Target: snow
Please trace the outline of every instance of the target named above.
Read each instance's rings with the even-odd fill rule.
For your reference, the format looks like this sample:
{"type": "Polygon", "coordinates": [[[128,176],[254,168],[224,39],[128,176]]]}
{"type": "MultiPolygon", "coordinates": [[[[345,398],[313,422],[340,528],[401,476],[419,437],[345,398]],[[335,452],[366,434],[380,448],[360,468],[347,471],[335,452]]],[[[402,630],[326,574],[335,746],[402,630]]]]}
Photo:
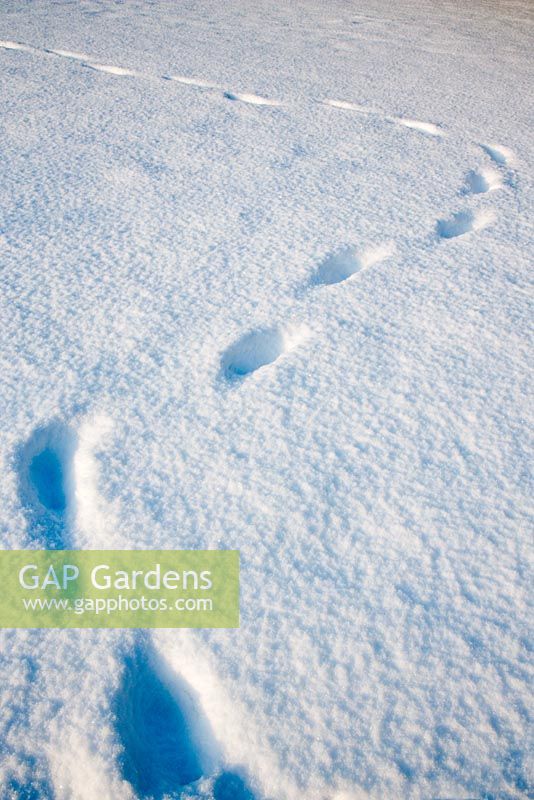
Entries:
{"type": "Polygon", "coordinates": [[[185,797],[207,800],[328,800],[528,797],[533,787],[529,738],[531,639],[527,612],[532,578],[529,452],[532,205],[530,3],[433,4],[420,0],[214,2],[5,0],[0,11],[2,137],[0,242],[2,346],[0,532],[2,547],[235,548],[241,551],[241,627],[237,630],[171,631],[2,631],[0,657],[0,796],[76,800],[185,797]]]}

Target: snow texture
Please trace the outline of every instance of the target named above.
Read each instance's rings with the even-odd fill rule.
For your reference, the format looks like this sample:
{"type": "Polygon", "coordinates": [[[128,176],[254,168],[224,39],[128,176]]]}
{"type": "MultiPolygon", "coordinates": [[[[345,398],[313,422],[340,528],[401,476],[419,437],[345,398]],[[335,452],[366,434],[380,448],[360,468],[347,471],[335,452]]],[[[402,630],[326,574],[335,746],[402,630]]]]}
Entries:
{"type": "Polygon", "coordinates": [[[241,552],[241,629],[195,631],[2,631],[0,657],[0,797],[9,800],[117,800],[183,798],[206,800],[429,800],[433,798],[508,800],[533,796],[530,726],[532,639],[528,613],[532,572],[530,361],[532,217],[532,5],[526,0],[431,3],[427,0],[172,2],[168,0],[3,0],[0,10],[2,144],[0,217],[1,429],[0,537],[3,548],[238,548],[241,552]]]}

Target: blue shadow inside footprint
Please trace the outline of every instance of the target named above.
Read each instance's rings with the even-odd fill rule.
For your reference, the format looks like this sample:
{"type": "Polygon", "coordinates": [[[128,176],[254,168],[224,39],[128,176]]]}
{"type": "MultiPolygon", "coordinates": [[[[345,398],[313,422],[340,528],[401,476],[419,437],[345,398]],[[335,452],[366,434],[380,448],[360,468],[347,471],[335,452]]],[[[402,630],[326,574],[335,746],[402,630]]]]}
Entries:
{"type": "Polygon", "coordinates": [[[66,507],[66,501],[64,487],[63,469],[58,455],[52,449],[47,448],[31,460],[29,471],[30,481],[34,486],[39,500],[44,507],[51,511],[58,513],[64,512],[66,507]]]}
{"type": "Polygon", "coordinates": [[[67,517],[71,519],[74,509],[74,498],[72,468],[73,457],[76,446],[76,437],[68,427],[58,422],[53,422],[47,426],[36,429],[27,442],[20,446],[16,458],[19,481],[19,497],[27,519],[30,540],[48,549],[63,549],[68,547],[68,522],[67,517]]]}
{"type": "Polygon", "coordinates": [[[223,772],[216,780],[214,784],[213,793],[214,800],[256,800],[255,796],[244,781],[238,774],[230,772],[223,772]]]}
{"type": "Polygon", "coordinates": [[[34,781],[26,783],[21,783],[17,780],[10,780],[7,786],[7,793],[6,798],[17,800],[53,800],[54,796],[51,786],[47,783],[34,781]]]}
{"type": "Polygon", "coordinates": [[[137,646],[132,654],[126,657],[122,683],[115,705],[116,730],[123,747],[123,753],[120,762],[123,776],[131,785],[139,798],[161,800],[166,796],[176,796],[180,789],[202,777],[201,758],[193,742],[191,731],[175,697],[159,676],[151,654],[146,647],[137,646]]]}

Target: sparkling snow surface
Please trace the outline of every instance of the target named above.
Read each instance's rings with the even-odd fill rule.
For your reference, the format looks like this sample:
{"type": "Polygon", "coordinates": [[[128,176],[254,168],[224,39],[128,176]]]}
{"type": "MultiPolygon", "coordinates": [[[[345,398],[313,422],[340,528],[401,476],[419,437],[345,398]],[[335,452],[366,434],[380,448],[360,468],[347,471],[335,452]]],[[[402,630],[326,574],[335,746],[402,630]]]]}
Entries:
{"type": "Polygon", "coordinates": [[[0,182],[1,446],[0,531],[2,547],[239,548],[242,562],[242,626],[230,631],[3,631],[0,658],[0,797],[18,800],[114,800],[187,797],[220,800],[333,800],[527,797],[530,792],[528,587],[531,576],[528,328],[531,317],[532,163],[529,134],[533,18],[528,0],[419,1],[130,0],[2,0],[0,12],[1,137],[0,182]]]}

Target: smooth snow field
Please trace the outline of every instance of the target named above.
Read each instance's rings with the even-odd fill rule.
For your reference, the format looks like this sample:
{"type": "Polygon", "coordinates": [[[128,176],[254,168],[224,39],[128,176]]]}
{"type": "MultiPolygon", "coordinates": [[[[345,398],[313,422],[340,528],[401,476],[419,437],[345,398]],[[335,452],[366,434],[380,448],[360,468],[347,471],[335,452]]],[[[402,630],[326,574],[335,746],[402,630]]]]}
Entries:
{"type": "Polygon", "coordinates": [[[534,796],[531,708],[532,641],[528,612],[532,577],[530,360],[533,216],[532,126],[534,5],[528,0],[124,0],[3,0],[0,4],[0,386],[0,544],[2,548],[239,549],[241,554],[241,628],[231,630],[2,630],[0,637],[0,800],[505,800],[534,796]]]}

